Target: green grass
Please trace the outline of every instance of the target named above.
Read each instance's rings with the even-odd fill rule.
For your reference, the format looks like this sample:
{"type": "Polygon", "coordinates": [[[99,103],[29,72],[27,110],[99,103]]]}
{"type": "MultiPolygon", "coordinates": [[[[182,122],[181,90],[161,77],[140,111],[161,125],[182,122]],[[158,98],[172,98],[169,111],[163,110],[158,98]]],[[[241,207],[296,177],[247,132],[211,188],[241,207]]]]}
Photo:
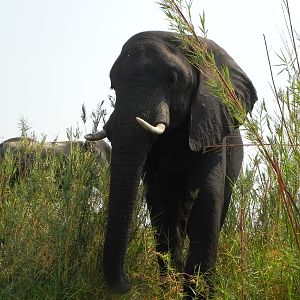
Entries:
{"type": "MultiPolygon", "coordinates": [[[[109,169],[107,165],[100,169],[90,154],[75,149],[68,158],[53,156],[44,159],[38,153],[29,171],[11,187],[8,181],[16,166],[13,155],[7,155],[0,165],[1,196],[0,243],[0,299],[182,299],[182,276],[170,268],[169,275],[162,279],[159,276],[152,230],[149,224],[145,205],[143,201],[144,189],[140,189],[126,265],[133,282],[133,290],[126,296],[111,295],[102,278],[101,265],[109,185],[109,169]],[[90,198],[90,192],[93,186],[99,189],[103,205],[98,212],[94,208],[94,202],[90,198]]],[[[225,227],[221,234],[216,275],[216,299],[299,299],[300,291],[300,257],[291,227],[277,189],[276,182],[270,174],[261,172],[261,157],[258,155],[240,177],[235,191],[225,227]]],[[[201,277],[195,277],[199,289],[205,289],[201,277]]]]}

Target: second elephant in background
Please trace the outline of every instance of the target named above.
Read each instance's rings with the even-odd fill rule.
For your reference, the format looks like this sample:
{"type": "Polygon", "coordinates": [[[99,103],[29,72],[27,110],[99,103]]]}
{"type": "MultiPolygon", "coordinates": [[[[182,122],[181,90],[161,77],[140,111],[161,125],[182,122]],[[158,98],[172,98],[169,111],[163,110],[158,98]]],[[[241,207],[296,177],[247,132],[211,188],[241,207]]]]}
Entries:
{"type": "Polygon", "coordinates": [[[54,142],[40,142],[30,138],[16,137],[4,141],[0,145],[0,162],[4,159],[6,155],[10,155],[10,157],[14,162],[14,171],[10,178],[10,185],[12,185],[21,178],[30,173],[32,167],[39,155],[43,161],[52,156],[57,158],[61,157],[63,162],[66,162],[73,150],[77,151],[78,150],[84,153],[89,152],[95,157],[95,161],[99,167],[109,164],[110,160],[111,150],[111,146],[102,140],[93,142],[73,141],[75,142],[68,141],[54,142]]]}

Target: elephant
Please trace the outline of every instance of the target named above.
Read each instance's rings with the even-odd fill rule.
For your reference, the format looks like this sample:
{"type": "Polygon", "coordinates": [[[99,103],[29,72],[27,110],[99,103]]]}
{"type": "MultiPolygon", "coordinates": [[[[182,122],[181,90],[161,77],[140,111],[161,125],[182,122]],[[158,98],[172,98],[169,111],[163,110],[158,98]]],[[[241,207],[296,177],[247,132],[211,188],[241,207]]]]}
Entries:
{"type": "Polygon", "coordinates": [[[76,141],[72,142],[71,141],[51,142],[39,142],[31,138],[23,137],[15,137],[4,141],[0,145],[0,162],[8,152],[12,154],[14,159],[19,159],[20,163],[17,168],[15,172],[12,176],[10,180],[10,184],[14,185],[15,181],[19,179],[22,174],[30,171],[31,166],[35,157],[35,153],[40,146],[41,148],[41,154],[43,159],[52,154],[57,155],[61,155],[65,157],[69,156],[72,148],[79,147],[83,151],[92,151],[93,155],[95,155],[96,163],[100,166],[105,164],[109,164],[111,152],[111,148],[109,144],[102,140],[91,142],[76,141]]]}
{"type": "MultiPolygon", "coordinates": [[[[201,273],[210,277],[215,267],[219,234],[225,219],[233,188],[241,169],[243,158],[242,140],[239,128],[241,124],[230,114],[224,103],[210,91],[207,81],[199,70],[191,64],[187,56],[188,52],[180,36],[176,33],[160,31],[145,31],[132,36],[124,45],[110,72],[111,88],[115,90],[116,96],[115,108],[101,131],[84,136],[88,140],[97,140],[107,137],[112,143],[111,170],[108,215],[103,253],[103,273],[108,286],[115,292],[122,294],[128,292],[132,285],[125,271],[125,257],[129,241],[129,233],[140,179],[143,179],[147,191],[146,200],[152,224],[155,230],[156,251],[163,254],[170,253],[172,262],[176,268],[185,274],[184,289],[187,299],[193,297],[193,286],[189,279],[191,275],[201,273]],[[183,245],[186,238],[190,241],[186,257],[183,254],[183,245]]],[[[247,112],[251,112],[257,99],[257,93],[250,79],[227,52],[213,41],[199,36],[200,41],[205,44],[209,52],[213,53],[216,65],[220,70],[224,65],[228,68],[234,91],[247,112]]],[[[165,264],[158,254],[158,261],[162,276],[166,271],[165,264]]]]}

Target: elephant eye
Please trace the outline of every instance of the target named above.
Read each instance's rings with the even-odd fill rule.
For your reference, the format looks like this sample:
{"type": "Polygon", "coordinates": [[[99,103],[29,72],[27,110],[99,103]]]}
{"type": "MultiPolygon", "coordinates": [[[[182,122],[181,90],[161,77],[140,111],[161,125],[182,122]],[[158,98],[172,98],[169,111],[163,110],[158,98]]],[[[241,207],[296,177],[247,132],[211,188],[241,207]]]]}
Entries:
{"type": "Polygon", "coordinates": [[[128,58],[139,55],[139,54],[143,52],[143,49],[140,47],[136,47],[138,48],[134,48],[127,51],[126,55],[128,58]]]}
{"type": "Polygon", "coordinates": [[[132,50],[131,50],[127,52],[127,57],[128,57],[132,56],[133,52],[132,50]]]}

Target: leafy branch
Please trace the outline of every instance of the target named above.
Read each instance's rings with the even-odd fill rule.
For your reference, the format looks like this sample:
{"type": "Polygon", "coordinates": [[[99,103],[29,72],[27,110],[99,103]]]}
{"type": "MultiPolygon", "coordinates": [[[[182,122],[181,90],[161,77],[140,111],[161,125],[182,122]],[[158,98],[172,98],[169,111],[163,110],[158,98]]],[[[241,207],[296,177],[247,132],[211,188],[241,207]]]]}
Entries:
{"type": "MultiPolygon", "coordinates": [[[[199,70],[211,89],[212,94],[225,104],[228,110],[234,118],[243,123],[246,129],[247,138],[257,145],[260,153],[265,160],[267,165],[272,169],[277,179],[278,186],[280,197],[283,201],[294,235],[299,252],[300,250],[300,243],[299,239],[300,231],[300,213],[295,200],[288,188],[287,180],[284,176],[277,153],[273,147],[268,147],[264,140],[257,122],[252,116],[248,116],[246,111],[234,90],[233,86],[230,81],[230,74],[226,67],[220,70],[216,65],[213,54],[208,49],[205,40],[207,36],[207,30],[205,27],[205,13],[200,18],[200,30],[204,36],[204,39],[199,39],[192,21],[192,12],[191,14],[192,1],[172,0],[163,0],[158,3],[169,21],[171,29],[175,30],[183,42],[183,44],[188,53],[187,57],[192,64],[199,70]]],[[[293,31],[288,3],[288,0],[283,0],[289,17],[290,30],[293,31]]],[[[296,45],[293,33],[291,38],[295,53],[297,53],[296,45]]],[[[293,148],[295,155],[299,156],[299,152],[295,146],[293,148]]],[[[293,140],[288,136],[288,143],[293,145],[293,140]]],[[[298,55],[296,59],[299,75],[299,66],[298,55]]],[[[272,70],[271,64],[269,60],[270,69],[272,70]]],[[[271,76],[274,83],[272,71],[271,76]]],[[[296,84],[299,88],[300,83],[296,84]]],[[[278,94],[275,98],[279,99],[278,94]]],[[[285,131],[288,132],[287,126],[285,131]]]]}

